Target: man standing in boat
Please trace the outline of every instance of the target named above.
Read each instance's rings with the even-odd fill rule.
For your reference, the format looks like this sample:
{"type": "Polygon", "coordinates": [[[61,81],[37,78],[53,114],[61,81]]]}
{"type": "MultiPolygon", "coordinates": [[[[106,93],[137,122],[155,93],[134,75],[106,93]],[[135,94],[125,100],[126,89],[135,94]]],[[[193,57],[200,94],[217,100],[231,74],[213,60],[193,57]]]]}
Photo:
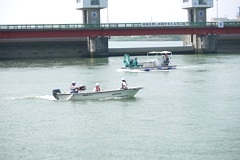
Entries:
{"type": "Polygon", "coordinates": [[[167,53],[165,53],[162,58],[163,58],[163,66],[168,66],[169,64],[169,57],[167,53]]]}
{"type": "Polygon", "coordinates": [[[122,85],[121,89],[128,89],[127,84],[127,83],[124,77],[122,79],[122,85]]]}

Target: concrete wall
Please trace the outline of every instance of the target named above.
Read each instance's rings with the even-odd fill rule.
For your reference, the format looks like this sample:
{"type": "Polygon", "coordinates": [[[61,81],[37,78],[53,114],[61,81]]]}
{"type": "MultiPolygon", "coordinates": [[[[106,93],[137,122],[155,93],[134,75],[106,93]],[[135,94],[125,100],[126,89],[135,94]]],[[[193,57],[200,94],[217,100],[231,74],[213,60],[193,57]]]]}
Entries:
{"type": "Polygon", "coordinates": [[[232,35],[219,35],[218,38],[216,48],[217,46],[218,53],[240,53],[240,34],[236,34],[232,35]]]}
{"type": "Polygon", "coordinates": [[[83,24],[92,24],[91,26],[93,27],[93,24],[97,24],[96,25],[96,27],[99,26],[100,22],[100,9],[96,8],[98,9],[89,9],[83,10],[83,15],[82,13],[83,17],[83,24]]]}
{"type": "MultiPolygon", "coordinates": [[[[22,40],[0,40],[0,60],[7,59],[12,59],[35,58],[56,58],[63,57],[61,58],[76,57],[91,57],[88,46],[89,41],[86,39],[69,39],[63,38],[65,39],[52,39],[22,40]]],[[[195,51],[193,46],[165,47],[131,48],[108,48],[108,43],[104,42],[108,39],[104,37],[103,39],[99,39],[96,41],[92,41],[96,44],[92,46],[95,51],[102,51],[98,53],[92,53],[94,57],[122,56],[126,53],[132,55],[146,55],[147,52],[154,51],[159,51],[168,50],[173,52],[173,54],[193,54],[195,51]]],[[[206,43],[210,50],[214,51],[216,48],[218,53],[240,53],[240,35],[220,35],[218,36],[214,35],[207,40],[206,43]]],[[[214,53],[213,51],[208,53],[214,53]]]]}
{"type": "Polygon", "coordinates": [[[87,42],[79,41],[72,41],[68,42],[26,42],[4,43],[0,43],[0,59],[11,59],[32,58],[48,58],[52,57],[56,58],[61,57],[89,57],[88,53],[87,52],[87,42]]]}
{"type": "Polygon", "coordinates": [[[188,11],[188,22],[206,22],[206,8],[189,8],[188,11]]]}
{"type": "Polygon", "coordinates": [[[194,39],[193,45],[195,49],[195,52],[198,53],[217,53],[217,46],[216,48],[217,40],[218,36],[216,35],[197,35],[199,36],[193,35],[194,39]]]}
{"type": "Polygon", "coordinates": [[[240,53],[240,39],[236,40],[237,39],[233,40],[218,40],[217,44],[218,52],[219,53],[240,53]]]}
{"type": "Polygon", "coordinates": [[[135,55],[147,55],[147,52],[154,51],[161,51],[168,50],[172,52],[174,53],[172,54],[192,54],[194,53],[194,49],[193,46],[181,46],[177,47],[153,47],[137,48],[109,48],[109,56],[123,56],[124,54],[135,55]]]}

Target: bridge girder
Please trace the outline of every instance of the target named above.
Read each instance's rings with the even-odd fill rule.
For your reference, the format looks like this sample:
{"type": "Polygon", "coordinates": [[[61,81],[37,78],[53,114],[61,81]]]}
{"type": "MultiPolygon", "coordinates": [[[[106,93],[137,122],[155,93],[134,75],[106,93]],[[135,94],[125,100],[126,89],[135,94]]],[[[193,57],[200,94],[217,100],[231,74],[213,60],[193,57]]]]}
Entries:
{"type": "Polygon", "coordinates": [[[185,35],[190,34],[194,35],[223,34],[240,34],[240,27],[236,27],[212,28],[184,28],[186,27],[179,28],[181,27],[173,28],[152,28],[148,27],[150,28],[130,28],[104,29],[106,28],[100,29],[83,29],[61,30],[4,30],[0,31],[0,39],[13,38],[47,38],[68,37],[85,37],[112,36],[121,36],[152,35],[185,35]]]}

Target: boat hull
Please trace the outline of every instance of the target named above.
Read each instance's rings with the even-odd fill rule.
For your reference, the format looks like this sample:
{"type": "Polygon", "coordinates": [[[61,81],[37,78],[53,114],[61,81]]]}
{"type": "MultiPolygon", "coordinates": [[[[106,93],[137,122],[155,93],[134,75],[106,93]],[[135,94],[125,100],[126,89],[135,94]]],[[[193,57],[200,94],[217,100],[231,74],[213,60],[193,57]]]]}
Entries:
{"type": "Polygon", "coordinates": [[[122,71],[133,72],[137,71],[142,72],[157,71],[163,71],[175,69],[177,68],[177,65],[168,65],[170,66],[165,66],[151,67],[146,67],[134,68],[130,68],[126,67],[121,69],[122,71]]]}
{"type": "Polygon", "coordinates": [[[85,100],[104,99],[119,98],[127,98],[134,97],[134,96],[139,90],[143,88],[144,87],[131,87],[127,89],[118,89],[105,91],[97,92],[87,92],[71,93],[56,93],[52,95],[57,99],[62,100],[85,100]]]}

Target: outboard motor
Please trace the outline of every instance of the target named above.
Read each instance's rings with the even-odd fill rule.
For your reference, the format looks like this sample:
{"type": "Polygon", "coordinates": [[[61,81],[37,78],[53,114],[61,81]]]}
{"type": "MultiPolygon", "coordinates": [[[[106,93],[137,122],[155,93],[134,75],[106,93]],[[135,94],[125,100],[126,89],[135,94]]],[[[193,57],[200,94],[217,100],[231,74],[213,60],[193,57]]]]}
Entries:
{"type": "Polygon", "coordinates": [[[59,99],[59,96],[58,98],[57,93],[61,93],[60,89],[54,89],[52,92],[52,93],[54,97],[54,98],[59,99]]]}

